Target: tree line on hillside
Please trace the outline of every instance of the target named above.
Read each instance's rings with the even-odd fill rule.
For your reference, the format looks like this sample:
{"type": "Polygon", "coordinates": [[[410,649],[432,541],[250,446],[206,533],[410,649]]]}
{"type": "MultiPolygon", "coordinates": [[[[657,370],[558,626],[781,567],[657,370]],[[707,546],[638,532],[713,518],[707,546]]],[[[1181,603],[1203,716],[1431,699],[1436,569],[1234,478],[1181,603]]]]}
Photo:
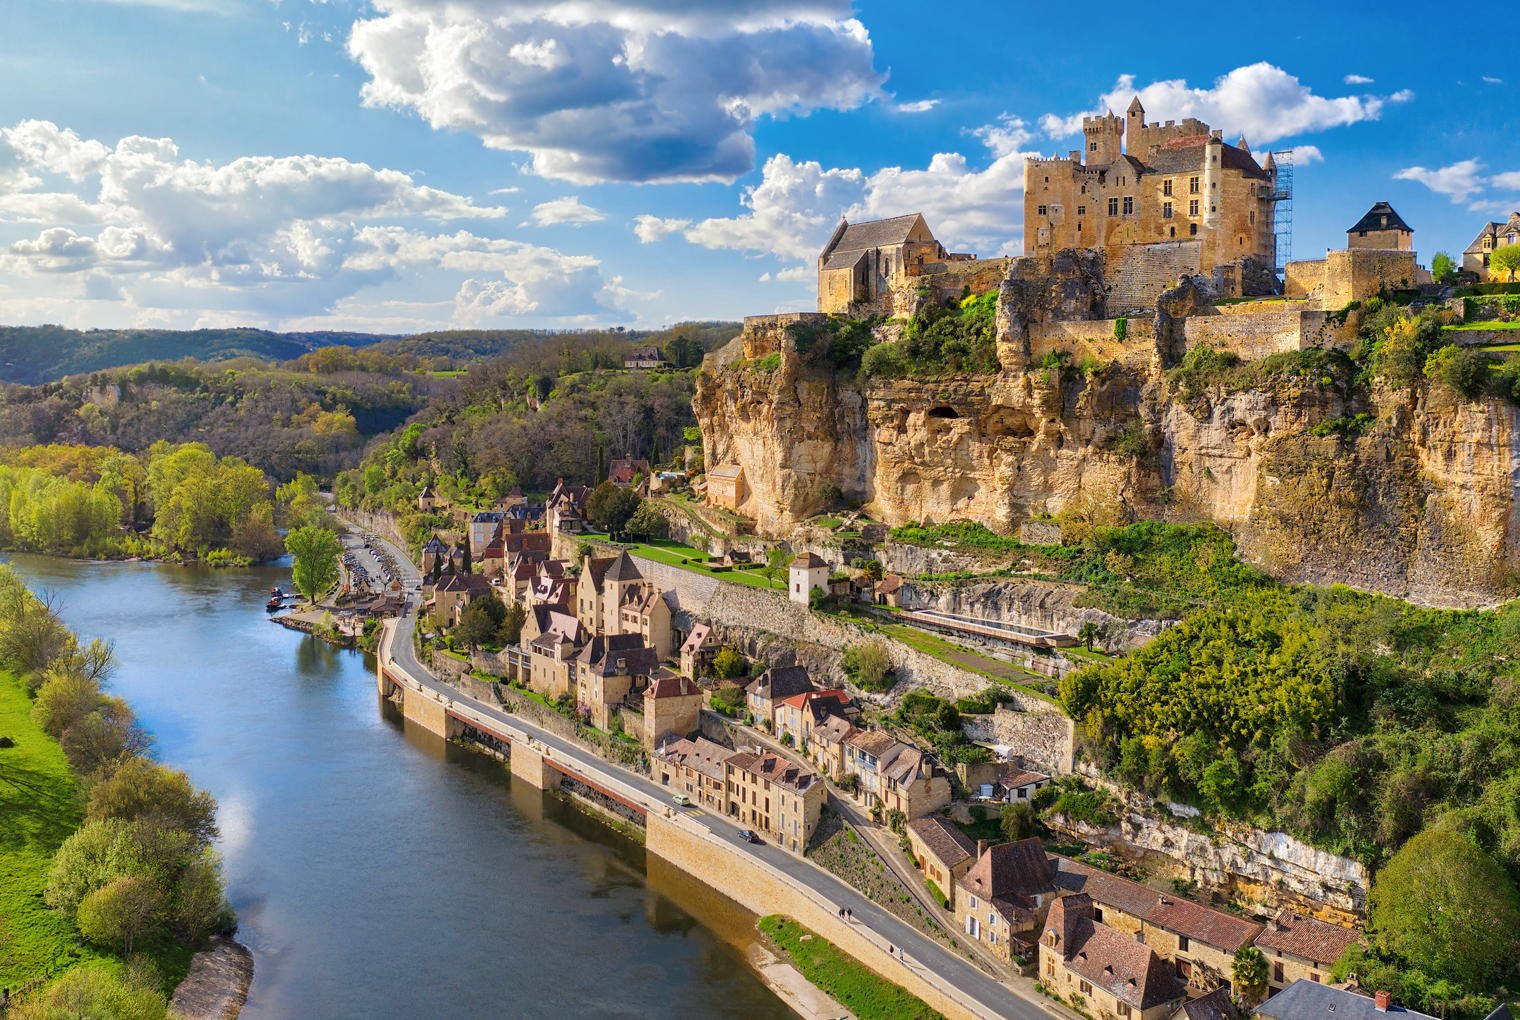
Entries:
{"type": "MultiPolygon", "coordinates": [[[[42,731],[58,741],[76,782],[84,821],[53,854],[42,895],[48,907],[94,949],[94,960],[75,964],[60,977],[12,1004],[7,1015],[18,1020],[48,1020],[63,1016],[164,1018],[167,977],[213,936],[234,932],[238,921],[225,896],[221,862],[213,844],[218,836],[216,801],[182,773],[153,761],[153,739],[124,700],[107,692],[117,664],[110,644],[97,639],[83,646],[58,617],[49,599],[35,597],[9,566],[0,566],[0,664],[20,679],[32,701],[31,717],[42,731]]],[[[39,943],[22,925],[56,924],[44,911],[39,918],[0,918],[0,935],[18,934],[29,948],[39,943]]],[[[0,762],[0,783],[20,786],[25,780],[0,762]]],[[[76,950],[59,961],[67,968],[81,954],[76,950]]]]}
{"type": "MultiPolygon", "coordinates": [[[[280,503],[263,471],[234,457],[218,458],[206,445],[159,442],[139,457],[110,447],[62,446],[0,448],[0,539],[0,547],[79,556],[112,557],[193,553],[212,563],[263,562],[284,553],[275,520],[279,508],[289,517],[291,500],[302,494],[282,486],[280,503]]],[[[296,508],[295,517],[311,514],[310,495],[296,508]]]]}

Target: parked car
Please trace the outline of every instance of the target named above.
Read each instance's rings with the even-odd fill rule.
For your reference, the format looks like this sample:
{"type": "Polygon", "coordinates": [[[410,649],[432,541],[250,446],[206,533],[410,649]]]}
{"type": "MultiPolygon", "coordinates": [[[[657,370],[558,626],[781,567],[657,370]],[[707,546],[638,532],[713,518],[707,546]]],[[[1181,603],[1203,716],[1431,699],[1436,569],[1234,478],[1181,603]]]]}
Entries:
{"type": "Polygon", "coordinates": [[[690,798],[685,794],[678,793],[673,796],[672,800],[675,805],[684,807],[686,806],[690,806],[691,802],[690,798]]]}
{"type": "Polygon", "coordinates": [[[763,842],[760,838],[754,831],[746,829],[740,831],[740,836],[748,842],[757,844],[763,842]]]}

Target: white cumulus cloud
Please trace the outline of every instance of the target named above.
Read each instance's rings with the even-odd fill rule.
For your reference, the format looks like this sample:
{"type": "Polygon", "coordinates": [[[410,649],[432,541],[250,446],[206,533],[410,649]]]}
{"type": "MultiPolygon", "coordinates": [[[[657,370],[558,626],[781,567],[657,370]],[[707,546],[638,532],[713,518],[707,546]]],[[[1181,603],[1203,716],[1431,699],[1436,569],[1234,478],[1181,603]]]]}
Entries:
{"type": "Polygon", "coordinates": [[[1294,164],[1298,166],[1302,166],[1317,162],[1324,162],[1324,157],[1321,151],[1317,146],[1309,145],[1299,145],[1293,147],[1291,151],[1294,164]]]}
{"type": "Polygon", "coordinates": [[[1343,80],[1345,84],[1370,84],[1374,82],[1373,78],[1368,77],[1356,74],[1347,74],[1343,80]]]}
{"type": "Polygon", "coordinates": [[[1120,75],[1112,91],[1101,96],[1093,109],[1064,117],[1049,113],[1040,118],[1041,129],[1051,137],[1067,137],[1080,131],[1082,117],[1111,112],[1123,117],[1132,99],[1138,94],[1148,122],[1196,118],[1232,137],[1242,133],[1252,143],[1267,143],[1289,135],[1320,131],[1378,118],[1387,101],[1402,102],[1414,98],[1407,89],[1386,99],[1374,96],[1319,97],[1293,75],[1264,61],[1233,70],[1216,80],[1211,88],[1190,88],[1183,79],[1155,82],[1137,90],[1134,75],[1120,75]]]}
{"type": "Polygon", "coordinates": [[[1484,190],[1487,182],[1481,173],[1485,166],[1476,158],[1471,158],[1437,169],[1430,169],[1420,166],[1408,167],[1393,174],[1394,179],[1417,181],[1439,194],[1449,195],[1455,205],[1484,190]]]}
{"type": "Polygon", "coordinates": [[[606,218],[604,212],[582,204],[577,196],[567,196],[536,205],[531,215],[533,220],[540,226],[568,223],[575,225],[600,221],[606,218]]]}
{"type": "Polygon", "coordinates": [[[899,112],[910,113],[918,113],[927,112],[932,109],[940,103],[940,99],[928,99],[906,103],[898,104],[896,108],[899,112]]]}
{"type": "Polygon", "coordinates": [[[921,212],[937,237],[950,248],[969,249],[983,255],[1016,253],[1021,250],[1024,160],[1030,154],[1018,148],[1030,138],[1026,126],[1015,118],[1006,117],[972,132],[988,149],[993,161],[979,171],[960,153],[937,153],[925,169],[884,168],[870,175],[853,168],[824,169],[818,161],[797,162],[783,153],[766,161],[761,184],[747,190],[741,201],[750,211],[735,217],[707,219],[684,231],[687,239],[705,246],[772,254],[787,261],[807,261],[815,258],[842,216],[853,222],[921,212]]]}
{"type": "Polygon", "coordinates": [[[1496,187],[1503,189],[1516,190],[1520,190],[1520,171],[1512,171],[1496,175],[1490,179],[1492,184],[1496,187]]]}
{"type": "Polygon", "coordinates": [[[690,225],[692,220],[676,218],[662,218],[649,214],[641,214],[635,218],[635,233],[642,244],[661,242],[674,233],[690,225]]]}
{"type": "MultiPolygon", "coordinates": [[[[0,219],[42,224],[36,235],[15,241],[0,256],[0,269],[18,278],[77,278],[76,291],[89,300],[127,300],[146,314],[200,309],[199,320],[273,319],[322,313],[366,286],[384,282],[407,270],[433,269],[475,275],[479,291],[454,304],[471,322],[495,315],[584,318],[608,309],[598,260],[517,241],[486,238],[463,230],[436,235],[414,228],[418,222],[499,221],[504,208],[475,206],[468,197],[417,184],[408,174],[327,156],[241,157],[220,165],[183,158],[173,140],[130,136],[110,146],[45,122],[28,121],[0,132],[0,219]]],[[[585,222],[603,215],[571,198],[545,204],[534,212],[541,222],[585,222]]]]}
{"type": "Polygon", "coordinates": [[[869,35],[842,0],[569,0],[375,0],[376,16],[354,22],[347,51],[371,76],[362,93],[365,104],[414,110],[434,127],[475,133],[490,148],[530,152],[532,172],[577,183],[733,180],[754,168],[753,129],[760,118],[805,115],[816,109],[849,109],[881,96],[869,35]]]}

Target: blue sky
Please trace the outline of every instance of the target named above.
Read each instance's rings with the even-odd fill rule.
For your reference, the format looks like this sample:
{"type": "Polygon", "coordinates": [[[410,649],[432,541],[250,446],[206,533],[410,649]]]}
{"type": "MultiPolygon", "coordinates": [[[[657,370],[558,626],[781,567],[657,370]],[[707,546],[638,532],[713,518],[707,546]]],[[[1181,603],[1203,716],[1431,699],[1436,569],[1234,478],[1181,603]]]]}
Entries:
{"type": "MultiPolygon", "coordinates": [[[[935,5],[826,0],[13,0],[0,7],[0,323],[111,326],[322,328],[399,332],[448,327],[645,325],[813,307],[813,256],[843,212],[858,220],[921,210],[949,247],[989,255],[1021,252],[1023,155],[1065,153],[1075,118],[1142,93],[1149,120],[1197,116],[1254,147],[1297,151],[1294,254],[1318,257],[1376,200],[1390,200],[1413,228],[1422,263],[1439,248],[1458,253],[1486,221],[1520,208],[1516,83],[1469,23],[1427,32],[1429,6],[1387,5],[1375,23],[1340,5],[1280,5],[1251,16],[1179,16],[1175,7],[1086,8],[1006,2],[935,5]]],[[[1511,38],[1519,18],[1497,7],[1484,14],[1494,39],[1511,38]]]]}

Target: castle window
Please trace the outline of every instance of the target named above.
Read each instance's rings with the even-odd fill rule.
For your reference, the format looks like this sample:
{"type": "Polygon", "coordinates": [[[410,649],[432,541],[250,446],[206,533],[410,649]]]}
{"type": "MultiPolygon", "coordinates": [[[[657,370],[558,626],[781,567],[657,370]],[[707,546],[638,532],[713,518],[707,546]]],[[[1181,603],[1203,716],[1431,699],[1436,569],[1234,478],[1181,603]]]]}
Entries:
{"type": "Polygon", "coordinates": [[[1044,182],[1048,184],[1049,182],[1049,178],[1047,175],[1044,179],[1044,182]]]}
{"type": "Polygon", "coordinates": [[[1197,216],[1199,213],[1199,200],[1191,200],[1189,204],[1189,216],[1197,216]]]}
{"type": "Polygon", "coordinates": [[[1118,198],[1110,198],[1108,202],[1108,215],[1113,216],[1118,215],[1118,198]]]}
{"type": "Polygon", "coordinates": [[[1097,142],[1090,143],[1090,151],[1096,152],[1098,148],[1097,142]]]}
{"type": "Polygon", "coordinates": [[[1189,225],[1190,236],[1196,236],[1198,231],[1196,222],[1189,225]]]}
{"type": "Polygon", "coordinates": [[[1200,177],[1192,177],[1190,180],[1190,193],[1196,194],[1200,192],[1200,177]]]}
{"type": "Polygon", "coordinates": [[[1080,190],[1080,194],[1086,194],[1087,190],[1086,184],[1082,184],[1080,190]]]}
{"type": "Polygon", "coordinates": [[[1249,222],[1254,225],[1255,221],[1255,213],[1253,210],[1249,215],[1249,222]]]}
{"type": "Polygon", "coordinates": [[[1173,181],[1169,179],[1163,182],[1163,194],[1169,196],[1173,194],[1173,181]]]}
{"type": "Polygon", "coordinates": [[[1038,215],[1043,216],[1047,215],[1047,206],[1041,204],[1038,208],[1038,215]]]}
{"type": "Polygon", "coordinates": [[[1171,202],[1165,202],[1163,205],[1162,214],[1163,218],[1171,218],[1173,214],[1173,207],[1171,202]]]}
{"type": "Polygon", "coordinates": [[[1125,215],[1129,215],[1133,213],[1133,196],[1125,196],[1123,199],[1123,212],[1125,215]]]}
{"type": "Polygon", "coordinates": [[[1077,215],[1081,216],[1085,215],[1085,206],[1078,206],[1077,211],[1077,215]]]}
{"type": "Polygon", "coordinates": [[[1170,232],[1169,237],[1176,237],[1176,227],[1174,226],[1170,228],[1170,232]]]}

